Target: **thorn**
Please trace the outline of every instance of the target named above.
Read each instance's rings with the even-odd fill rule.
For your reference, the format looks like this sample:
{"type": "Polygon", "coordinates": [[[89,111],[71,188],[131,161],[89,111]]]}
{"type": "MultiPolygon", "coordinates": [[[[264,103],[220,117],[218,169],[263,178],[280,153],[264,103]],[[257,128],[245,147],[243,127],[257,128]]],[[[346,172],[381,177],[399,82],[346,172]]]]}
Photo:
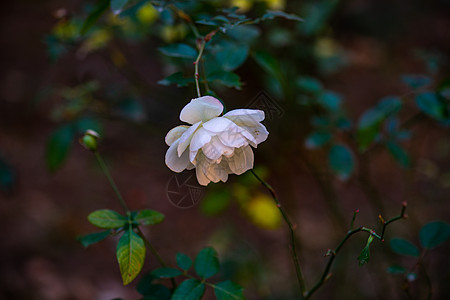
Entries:
{"type": "Polygon", "coordinates": [[[281,206],[282,205],[278,203],[277,205],[276,203],[277,208],[280,208],[281,206]]]}
{"type": "Polygon", "coordinates": [[[359,209],[355,209],[354,212],[356,214],[360,212],[360,210],[359,209]]]}
{"type": "Polygon", "coordinates": [[[403,201],[402,204],[402,206],[406,207],[407,206],[407,202],[405,201],[403,201]]]}
{"type": "Polygon", "coordinates": [[[408,214],[404,214],[403,217],[405,219],[407,219],[408,218],[408,214]]]}
{"type": "Polygon", "coordinates": [[[386,241],[383,239],[380,241],[384,243],[386,241]]]}

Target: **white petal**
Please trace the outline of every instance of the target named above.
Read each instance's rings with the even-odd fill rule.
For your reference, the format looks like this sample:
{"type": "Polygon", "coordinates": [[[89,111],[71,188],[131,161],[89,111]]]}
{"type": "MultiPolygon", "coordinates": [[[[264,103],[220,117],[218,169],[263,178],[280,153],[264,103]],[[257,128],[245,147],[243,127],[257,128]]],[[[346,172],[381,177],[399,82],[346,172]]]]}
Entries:
{"type": "Polygon", "coordinates": [[[201,121],[205,122],[213,118],[218,116],[222,113],[223,109],[223,105],[219,100],[213,97],[209,96],[204,96],[198,98],[192,99],[182,110],[180,114],[180,120],[188,123],[193,124],[201,121]]]}
{"type": "Polygon", "coordinates": [[[205,175],[212,181],[215,183],[219,182],[220,181],[226,182],[228,178],[228,173],[223,169],[222,169],[220,165],[216,164],[213,164],[209,165],[206,171],[207,171],[205,175]]]}
{"type": "Polygon", "coordinates": [[[210,181],[206,175],[205,176],[206,167],[207,169],[207,164],[205,160],[199,159],[200,163],[197,164],[196,169],[196,173],[197,179],[200,185],[207,186],[210,181]]]}
{"type": "Polygon", "coordinates": [[[194,134],[198,128],[201,124],[201,122],[197,122],[187,129],[181,136],[179,140],[178,151],[178,155],[181,156],[181,155],[186,149],[189,145],[194,134]]]}
{"type": "Polygon", "coordinates": [[[264,120],[265,116],[264,111],[260,110],[248,109],[238,109],[225,113],[224,117],[229,119],[235,123],[239,126],[245,125],[249,126],[253,126],[260,122],[264,120]]]}
{"type": "Polygon", "coordinates": [[[170,130],[167,134],[165,138],[165,141],[168,146],[172,145],[176,140],[180,138],[183,133],[187,130],[189,126],[183,125],[179,126],[178,126],[170,130]]]}
{"type": "Polygon", "coordinates": [[[222,155],[229,156],[233,155],[234,149],[235,148],[226,146],[215,136],[213,137],[212,137],[210,142],[206,143],[202,148],[202,152],[203,152],[205,156],[214,161],[216,161],[221,158],[222,155]]]}
{"type": "Polygon", "coordinates": [[[229,167],[232,173],[239,175],[240,175],[247,171],[248,170],[253,168],[254,158],[253,152],[250,146],[245,146],[247,147],[240,148],[235,150],[235,154],[231,157],[230,158],[226,158],[229,167]]]}
{"type": "Polygon", "coordinates": [[[189,158],[188,151],[185,151],[179,158],[177,151],[178,143],[180,142],[176,141],[171,145],[166,153],[165,160],[167,166],[173,171],[178,173],[183,171],[188,166],[189,162],[189,158]]]}
{"type": "MultiPolygon", "coordinates": [[[[245,126],[242,126],[243,130],[244,129],[251,134],[254,138],[256,142],[256,144],[258,144],[265,141],[267,138],[269,134],[269,133],[264,125],[258,123],[256,126],[249,127],[245,126]]],[[[251,145],[255,147],[257,146],[255,145],[251,145]]]]}
{"type": "Polygon", "coordinates": [[[256,141],[252,135],[244,129],[238,126],[230,120],[226,118],[222,117],[218,117],[211,120],[203,124],[203,128],[211,132],[215,133],[219,133],[219,137],[224,145],[237,148],[249,144],[242,138],[246,138],[252,145],[256,146],[256,141]]]}
{"type": "Polygon", "coordinates": [[[192,138],[190,142],[190,149],[189,147],[190,153],[190,161],[194,163],[195,156],[197,155],[197,151],[200,149],[211,140],[212,134],[204,129],[205,128],[199,128],[195,133],[192,138]]]}

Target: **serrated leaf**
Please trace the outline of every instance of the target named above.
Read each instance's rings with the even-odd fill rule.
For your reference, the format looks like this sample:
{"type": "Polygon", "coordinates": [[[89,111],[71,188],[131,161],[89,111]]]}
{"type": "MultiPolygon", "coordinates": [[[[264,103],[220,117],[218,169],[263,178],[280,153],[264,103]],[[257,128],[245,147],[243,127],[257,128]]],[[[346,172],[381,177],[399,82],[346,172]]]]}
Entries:
{"type": "Polygon", "coordinates": [[[88,219],[90,223],[98,227],[106,229],[110,229],[119,228],[125,226],[128,222],[127,218],[121,215],[117,212],[112,210],[107,209],[98,210],[93,212],[88,215],[88,219]]]}
{"type": "Polygon", "coordinates": [[[111,10],[116,15],[120,13],[125,5],[130,1],[128,0],[110,0],[110,4],[111,10]]]}
{"type": "Polygon", "coordinates": [[[327,143],[331,140],[332,136],[330,132],[320,131],[316,131],[311,134],[306,138],[305,142],[305,146],[310,149],[315,149],[321,147],[327,143]]]}
{"type": "Polygon", "coordinates": [[[195,279],[188,279],[184,281],[176,288],[176,289],[170,300],[197,300],[201,299],[204,293],[205,289],[205,285],[199,281],[195,279]]]}
{"type": "Polygon", "coordinates": [[[120,269],[121,277],[122,275],[123,284],[126,285],[133,281],[135,277],[139,274],[143,266],[145,259],[145,245],[143,239],[130,228],[125,231],[121,238],[119,240],[117,247],[116,254],[120,269]]]}
{"type": "Polygon", "coordinates": [[[192,47],[186,44],[179,43],[177,44],[173,44],[158,48],[160,52],[167,56],[172,57],[186,58],[191,59],[195,59],[197,55],[197,50],[196,50],[192,47]]]}
{"type": "Polygon", "coordinates": [[[74,138],[74,130],[72,124],[68,124],[61,127],[52,133],[47,144],[46,154],[46,158],[47,168],[51,171],[56,171],[66,160],[73,142],[74,138]]]}
{"type": "Polygon", "coordinates": [[[178,88],[179,87],[184,87],[188,86],[188,84],[196,82],[194,81],[196,80],[192,77],[184,77],[182,72],[177,72],[175,73],[170,75],[163,79],[158,81],[158,84],[166,86],[168,86],[172,84],[176,84],[178,88]]]}
{"type": "Polygon", "coordinates": [[[225,282],[220,282],[215,285],[214,288],[214,293],[217,299],[218,300],[244,300],[245,298],[243,294],[243,288],[240,286],[230,281],[223,281],[225,282]]]}
{"type": "Polygon", "coordinates": [[[241,81],[240,83],[240,78],[236,73],[223,71],[219,71],[209,74],[207,77],[207,81],[217,81],[222,84],[228,87],[232,87],[237,89],[240,90],[242,85],[241,81]]]}
{"type": "Polygon", "coordinates": [[[353,155],[349,148],[345,146],[341,145],[334,145],[330,150],[328,156],[328,160],[330,167],[334,173],[338,176],[338,178],[342,180],[346,180],[350,177],[354,170],[355,164],[353,155]]]}
{"type": "Polygon", "coordinates": [[[388,273],[397,275],[400,274],[404,274],[406,272],[406,268],[405,268],[401,266],[395,265],[391,265],[393,266],[390,266],[387,270],[388,273]]]}
{"type": "Polygon", "coordinates": [[[103,240],[108,237],[111,233],[110,229],[106,231],[103,231],[89,234],[82,236],[77,237],[77,240],[86,248],[91,245],[99,242],[103,240]]]}
{"type": "Polygon", "coordinates": [[[93,10],[88,16],[84,22],[82,26],[80,31],[80,35],[82,35],[86,34],[89,30],[97,21],[103,14],[108,8],[110,4],[110,0],[101,0],[93,10]]]}
{"type": "Polygon", "coordinates": [[[181,269],[186,270],[190,269],[190,268],[192,265],[192,261],[190,257],[185,254],[181,253],[177,253],[176,256],[176,260],[177,264],[181,269]]]}
{"type": "Polygon", "coordinates": [[[450,238],[450,226],[448,223],[441,221],[433,221],[428,223],[422,227],[419,234],[420,240],[422,247],[430,249],[436,247],[445,242],[450,238]]]}
{"type": "Polygon", "coordinates": [[[206,247],[199,252],[195,260],[194,267],[196,272],[202,279],[206,279],[218,273],[220,266],[217,252],[211,247],[206,247]]]}
{"type": "Polygon", "coordinates": [[[281,17],[290,20],[298,21],[300,22],[304,21],[303,19],[293,14],[289,14],[285,12],[281,11],[277,11],[267,10],[267,12],[263,15],[262,20],[274,19],[276,17],[281,17]]]}
{"type": "Polygon", "coordinates": [[[415,99],[417,106],[426,114],[431,117],[439,121],[445,120],[446,116],[446,108],[444,104],[439,99],[435,93],[428,92],[417,95],[415,99]]]}
{"type": "Polygon", "coordinates": [[[408,256],[419,257],[420,253],[419,249],[409,241],[405,239],[401,238],[392,238],[390,242],[390,246],[392,250],[398,254],[408,256]]]}
{"type": "Polygon", "coordinates": [[[172,268],[166,267],[162,268],[158,268],[151,272],[151,275],[157,278],[173,278],[179,276],[183,274],[180,270],[172,268]]]}
{"type": "Polygon", "coordinates": [[[139,211],[133,219],[143,225],[152,225],[160,223],[164,220],[165,216],[161,213],[157,211],[145,209],[140,211],[139,211]]]}
{"type": "Polygon", "coordinates": [[[397,144],[393,142],[388,142],[386,145],[390,153],[399,164],[404,167],[407,168],[411,166],[411,161],[410,157],[406,151],[397,144]]]}

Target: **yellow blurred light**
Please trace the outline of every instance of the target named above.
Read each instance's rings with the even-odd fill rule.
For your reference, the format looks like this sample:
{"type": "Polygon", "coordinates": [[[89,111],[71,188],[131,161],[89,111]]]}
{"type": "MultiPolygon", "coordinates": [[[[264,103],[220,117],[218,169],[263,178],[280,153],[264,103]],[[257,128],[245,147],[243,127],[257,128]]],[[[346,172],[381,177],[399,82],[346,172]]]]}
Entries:
{"type": "Polygon", "coordinates": [[[111,33],[108,30],[104,29],[99,29],[91,34],[84,42],[81,47],[80,50],[82,53],[86,54],[95,50],[105,47],[111,39],[112,37],[111,33]]]}
{"type": "Polygon", "coordinates": [[[54,28],[53,27],[53,31],[54,35],[61,39],[68,39],[76,37],[78,35],[78,31],[76,26],[72,22],[65,20],[61,20],[63,21],[58,22],[54,28]]]}
{"type": "Polygon", "coordinates": [[[162,28],[160,35],[163,40],[167,43],[170,43],[179,40],[183,39],[187,34],[188,32],[188,28],[183,24],[178,24],[173,26],[167,25],[162,28]]]}
{"type": "Polygon", "coordinates": [[[148,25],[154,22],[158,17],[159,13],[151,3],[144,4],[146,5],[141,6],[137,12],[137,17],[140,22],[146,25],[148,25]]]}
{"type": "Polygon", "coordinates": [[[262,228],[267,229],[276,229],[280,226],[281,222],[281,215],[278,209],[273,200],[270,196],[263,194],[258,194],[243,205],[243,208],[250,220],[256,225],[262,228]]]}
{"type": "Polygon", "coordinates": [[[336,55],[338,51],[338,46],[334,39],[333,39],[325,37],[324,38],[320,38],[316,43],[315,48],[315,52],[317,56],[325,58],[330,57],[332,57],[336,55]]]}
{"type": "Polygon", "coordinates": [[[270,8],[272,10],[284,10],[286,6],[286,1],[284,0],[265,0],[266,3],[269,9],[270,8]]]}
{"type": "Polygon", "coordinates": [[[232,0],[231,3],[231,7],[239,7],[238,13],[239,12],[246,12],[250,10],[253,4],[253,1],[249,0],[232,0]]]}

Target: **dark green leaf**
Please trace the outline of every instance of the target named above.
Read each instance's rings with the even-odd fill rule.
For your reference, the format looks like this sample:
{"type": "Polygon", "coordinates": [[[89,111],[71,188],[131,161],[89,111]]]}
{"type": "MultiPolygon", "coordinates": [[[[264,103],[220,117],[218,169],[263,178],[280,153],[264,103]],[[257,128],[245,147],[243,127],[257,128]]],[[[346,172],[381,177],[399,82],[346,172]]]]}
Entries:
{"type": "Polygon", "coordinates": [[[88,219],[90,223],[96,226],[101,228],[110,229],[119,228],[125,226],[128,222],[127,218],[112,210],[106,209],[102,209],[104,210],[98,210],[93,212],[88,215],[88,219]]]}
{"type": "Polygon", "coordinates": [[[46,158],[47,166],[50,171],[54,171],[58,169],[66,160],[74,139],[74,130],[72,125],[69,124],[61,127],[52,133],[48,142],[46,152],[46,158]]]}
{"type": "Polygon", "coordinates": [[[289,14],[281,11],[277,11],[267,10],[266,14],[263,15],[262,20],[273,19],[276,17],[281,17],[289,20],[300,21],[298,22],[304,21],[303,19],[293,14],[289,14]]]}
{"type": "Polygon", "coordinates": [[[153,277],[150,272],[148,272],[142,276],[136,288],[138,292],[144,296],[144,300],[169,300],[171,296],[171,292],[170,289],[163,285],[159,284],[154,284],[153,281],[158,278],[153,277]]]}
{"type": "Polygon", "coordinates": [[[227,31],[227,35],[231,37],[235,40],[239,42],[244,41],[248,44],[252,42],[257,39],[260,35],[260,30],[257,26],[249,25],[240,25],[242,26],[237,26],[232,28],[227,31]]]}
{"type": "Polygon", "coordinates": [[[305,5],[305,10],[303,14],[307,17],[304,23],[299,27],[302,31],[305,36],[311,36],[319,32],[323,28],[327,25],[327,21],[330,16],[335,8],[335,6],[340,2],[331,0],[323,1],[317,2],[319,1],[310,2],[305,5]]]}
{"type": "Polygon", "coordinates": [[[334,145],[330,150],[328,157],[329,164],[334,173],[338,176],[339,179],[343,180],[347,180],[350,176],[354,170],[354,160],[352,152],[346,146],[340,145],[334,145]]]}
{"type": "Polygon", "coordinates": [[[8,161],[1,156],[0,157],[0,190],[9,191],[11,191],[16,181],[16,175],[14,170],[8,161]]]}
{"type": "Polygon", "coordinates": [[[420,253],[419,249],[409,241],[405,239],[399,238],[392,238],[390,242],[390,246],[392,250],[398,254],[408,256],[419,257],[420,253]]]}
{"type": "Polygon", "coordinates": [[[406,268],[405,268],[401,266],[393,265],[389,267],[387,271],[388,273],[397,275],[398,274],[404,274],[406,272],[406,268]]]}
{"type": "Polygon", "coordinates": [[[411,75],[406,75],[402,76],[402,80],[405,81],[403,82],[413,89],[416,89],[421,88],[427,86],[430,84],[431,84],[432,80],[430,77],[424,75],[420,75],[410,74],[411,75]]]}
{"type": "Polygon", "coordinates": [[[214,292],[217,299],[218,300],[244,300],[245,298],[243,294],[243,288],[240,286],[230,281],[223,281],[225,282],[220,282],[215,285],[214,288],[214,292]]]}
{"type": "Polygon", "coordinates": [[[339,109],[341,101],[341,97],[337,94],[333,92],[323,92],[318,98],[319,103],[325,108],[331,111],[336,111],[339,109]]]}
{"type": "Polygon", "coordinates": [[[435,93],[427,92],[416,96],[416,104],[424,113],[433,118],[440,121],[445,120],[446,116],[446,108],[444,104],[439,99],[435,93]]]}
{"type": "Polygon", "coordinates": [[[103,14],[108,8],[110,4],[110,0],[100,0],[97,5],[93,10],[88,16],[84,22],[81,28],[80,33],[82,35],[86,34],[89,30],[97,21],[103,14]]]}
{"type": "Polygon", "coordinates": [[[111,233],[110,230],[106,230],[108,231],[103,231],[90,234],[82,236],[77,237],[77,240],[86,248],[91,245],[99,242],[103,240],[108,237],[111,233]]]}
{"type": "Polygon", "coordinates": [[[160,223],[163,221],[165,216],[161,213],[153,210],[144,209],[146,210],[143,210],[139,211],[134,219],[136,221],[143,225],[152,225],[160,223]]]}
{"type": "Polygon", "coordinates": [[[433,221],[428,223],[422,227],[419,234],[422,247],[430,249],[435,247],[447,241],[450,237],[450,226],[448,223],[441,221],[433,221]]]}
{"type": "Polygon", "coordinates": [[[253,58],[261,68],[262,68],[268,73],[273,76],[277,78],[280,78],[281,73],[281,69],[279,64],[279,60],[277,59],[272,55],[267,52],[261,51],[255,51],[252,56],[253,58]]]}
{"type": "Polygon", "coordinates": [[[220,267],[217,252],[211,247],[206,247],[200,251],[195,260],[195,264],[194,265],[196,273],[203,279],[206,279],[214,275],[218,272],[220,267]]]}
{"type": "Polygon", "coordinates": [[[229,206],[231,198],[231,194],[228,190],[224,190],[213,190],[209,191],[203,199],[200,206],[201,210],[205,215],[212,216],[219,214],[225,210],[229,206]]]}
{"type": "Polygon", "coordinates": [[[197,300],[201,299],[204,293],[205,289],[205,285],[199,281],[194,279],[188,279],[184,281],[175,289],[174,294],[173,293],[171,300],[197,300]]]}
{"type": "Polygon", "coordinates": [[[232,71],[236,69],[244,63],[247,58],[249,53],[249,49],[247,45],[228,41],[222,41],[219,45],[219,50],[215,54],[215,59],[221,63],[223,70],[228,71],[232,71]]]}
{"type": "Polygon", "coordinates": [[[110,6],[113,13],[117,15],[118,14],[122,11],[123,7],[130,1],[128,0],[110,0],[110,6]]]}
{"type": "Polygon", "coordinates": [[[116,254],[120,269],[121,277],[122,275],[123,284],[126,285],[133,281],[133,280],[140,272],[143,266],[145,259],[145,247],[143,239],[130,228],[125,231],[121,238],[119,240],[117,247],[116,254]]]}
{"type": "Polygon", "coordinates": [[[173,74],[172,74],[165,78],[159,81],[158,80],[158,84],[166,86],[168,86],[172,84],[176,84],[178,88],[179,87],[184,87],[188,86],[189,83],[194,83],[195,81],[193,77],[188,78],[184,77],[182,72],[178,72],[173,74]]]}
{"type": "Polygon", "coordinates": [[[332,137],[332,136],[330,132],[321,131],[318,131],[314,132],[306,138],[305,142],[305,146],[310,149],[315,149],[320,147],[324,145],[330,141],[332,137]]]}
{"type": "Polygon", "coordinates": [[[172,268],[166,267],[162,268],[155,269],[151,274],[153,274],[151,275],[157,278],[173,278],[179,276],[183,274],[180,270],[172,268]]]}
{"type": "Polygon", "coordinates": [[[177,253],[176,256],[176,260],[177,264],[181,269],[186,270],[190,269],[190,268],[192,265],[192,261],[190,257],[185,254],[181,253],[177,253]]]}
{"type": "Polygon", "coordinates": [[[88,117],[85,117],[78,120],[77,121],[75,125],[78,134],[84,134],[88,129],[93,130],[97,132],[101,135],[102,133],[102,127],[98,119],[96,119],[88,117]]]}
{"type": "Polygon", "coordinates": [[[311,77],[301,77],[296,80],[296,85],[301,89],[304,91],[317,95],[318,94],[322,91],[323,87],[321,82],[315,78],[311,77]]]}
{"type": "Polygon", "coordinates": [[[363,265],[368,263],[370,259],[370,246],[373,241],[374,237],[371,234],[368,238],[366,245],[363,249],[358,257],[359,265],[359,266],[363,266],[363,265]]]}
{"type": "Polygon", "coordinates": [[[236,73],[223,71],[219,71],[208,75],[207,78],[208,81],[216,81],[228,87],[232,87],[237,89],[240,90],[242,85],[241,81],[240,83],[240,78],[236,73]]]}
{"type": "Polygon", "coordinates": [[[178,44],[173,44],[162,47],[159,48],[159,51],[165,55],[171,57],[177,57],[182,58],[195,59],[197,55],[197,51],[192,47],[186,44],[182,44],[180,43],[178,44]]]}
{"type": "Polygon", "coordinates": [[[397,144],[393,142],[388,142],[386,145],[390,153],[399,164],[405,168],[410,167],[411,163],[410,157],[409,156],[407,152],[397,144]]]}

